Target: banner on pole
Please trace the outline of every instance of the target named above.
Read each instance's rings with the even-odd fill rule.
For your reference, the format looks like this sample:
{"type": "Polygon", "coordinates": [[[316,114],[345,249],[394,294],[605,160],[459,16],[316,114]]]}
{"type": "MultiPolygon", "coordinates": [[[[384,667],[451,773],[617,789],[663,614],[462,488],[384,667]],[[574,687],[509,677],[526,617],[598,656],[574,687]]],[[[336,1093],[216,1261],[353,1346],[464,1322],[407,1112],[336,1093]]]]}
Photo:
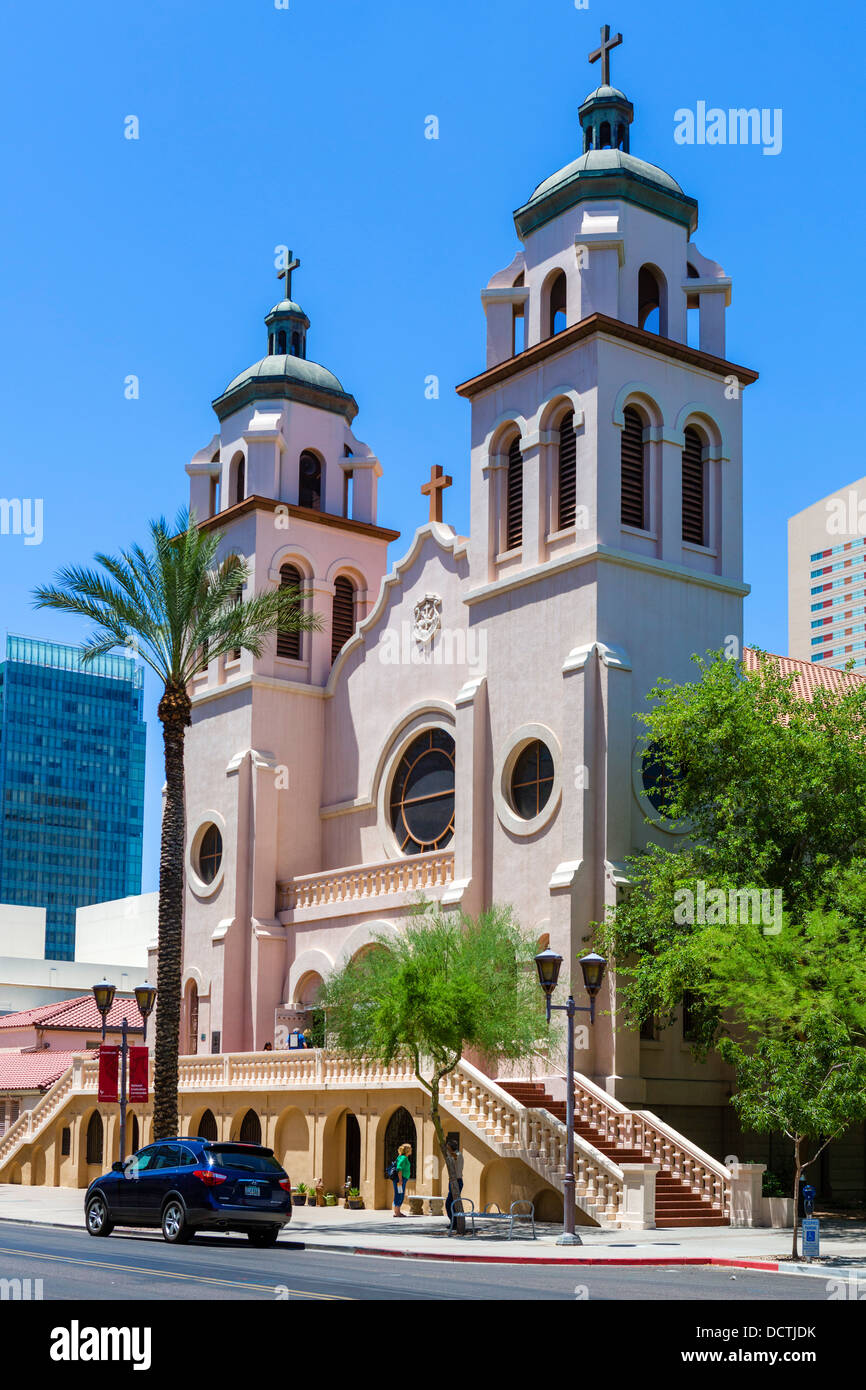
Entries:
{"type": "Polygon", "coordinates": [[[118,1045],[108,1045],[102,1044],[99,1049],[98,1092],[98,1099],[99,1103],[108,1102],[118,1102],[119,1057],[120,1049],[118,1045]]]}
{"type": "Polygon", "coordinates": [[[144,1046],[129,1046],[129,1103],[148,1103],[148,1048],[144,1046]]]}

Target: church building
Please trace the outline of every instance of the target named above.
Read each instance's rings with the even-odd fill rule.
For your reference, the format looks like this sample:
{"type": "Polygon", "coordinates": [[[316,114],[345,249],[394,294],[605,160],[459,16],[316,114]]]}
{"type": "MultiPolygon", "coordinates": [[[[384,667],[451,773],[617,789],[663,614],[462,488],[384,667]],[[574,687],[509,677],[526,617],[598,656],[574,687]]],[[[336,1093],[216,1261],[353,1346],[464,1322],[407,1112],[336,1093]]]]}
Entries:
{"type": "MultiPolygon", "coordinates": [[[[234,377],[214,402],[219,429],[188,465],[191,507],[250,567],[250,592],[281,584],[300,588],[304,607],[323,616],[320,632],[278,635],[260,659],[245,652],[213,661],[195,683],[187,750],[188,882],[185,907],[183,1053],[256,1052],[306,1022],[327,974],[380,937],[396,936],[419,897],[474,914],[490,903],[511,904],[520,923],[565,958],[563,977],[579,996],[587,933],[626,884],[626,857],[652,841],[670,848],[681,833],[652,803],[653,766],[636,719],[657,679],[690,680],[692,653],[742,644],[742,407],[756,372],[726,359],[725,325],[732,280],[695,243],[699,205],[666,172],[631,152],[633,104],[609,79],[611,41],[605,28],[599,52],[602,82],[580,104],[579,156],[541,181],[514,214],[515,255],[481,290],[487,348],[478,374],[456,387],[471,412],[471,454],[447,465],[471,470],[471,526],[467,537],[448,524],[442,469],[425,486],[430,512],[387,569],[386,551],[399,537],[378,514],[377,487],[384,465],[356,432],[357,402],[335,374],[319,363],[310,320],[291,294],[292,262],[284,274],[286,296],[266,314],[266,355],[234,377]]],[[[658,1037],[611,1025],[617,978],[611,970],[595,1027],[579,1031],[579,1071],[625,1107],[647,1106],[715,1154],[728,1143],[730,1078],[718,1061],[699,1066],[675,1028],[658,1037]]]]}

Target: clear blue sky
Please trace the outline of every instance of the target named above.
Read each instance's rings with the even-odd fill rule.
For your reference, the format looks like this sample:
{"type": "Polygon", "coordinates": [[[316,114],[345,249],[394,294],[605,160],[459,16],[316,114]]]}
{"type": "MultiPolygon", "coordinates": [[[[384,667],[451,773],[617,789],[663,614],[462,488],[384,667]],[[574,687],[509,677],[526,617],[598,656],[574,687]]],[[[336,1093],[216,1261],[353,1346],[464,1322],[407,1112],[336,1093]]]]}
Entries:
{"type": "MultiPolygon", "coordinates": [[[[417,490],[436,461],[455,477],[445,514],[460,530],[468,526],[468,410],[452,386],[484,367],[484,324],[478,291],[518,248],[510,214],[542,179],[580,153],[577,105],[598,79],[585,60],[604,21],[625,36],[612,58],[613,77],[636,105],[631,150],[668,170],[701,203],[697,245],[734,277],[728,356],[762,372],[745,405],[746,640],[786,651],[786,517],[863,472],[858,401],[862,396],[860,337],[864,324],[862,8],[775,1],[696,6],[618,0],[577,11],[572,0],[440,0],[436,5],[377,0],[291,0],[287,11],[266,0],[148,0],[148,4],[41,2],[6,15],[2,110],[5,211],[0,223],[3,423],[1,496],[44,497],[44,541],[38,547],[0,536],[2,628],[69,641],[84,633],[61,615],[32,612],[29,593],[60,566],[141,539],[149,516],[173,513],[186,497],[185,463],[215,430],[210,400],[265,348],[263,315],[278,296],[272,248],[286,242],[302,257],[294,291],[312,319],[308,355],[334,370],[362,407],[355,427],[384,463],[379,517],[410,535],[425,511],[417,490]],[[756,147],[679,146],[673,141],[674,110],[706,104],[783,108],[783,152],[768,158],[756,147]],[[423,379],[433,372],[442,380],[439,401],[425,400],[423,379]],[[126,375],[140,377],[140,400],[124,400],[126,375]],[[439,117],[440,140],[424,140],[424,117],[439,117]],[[140,140],[122,137],[127,115],[140,118],[140,140]]],[[[161,747],[151,684],[144,885],[156,886],[161,747]]]]}

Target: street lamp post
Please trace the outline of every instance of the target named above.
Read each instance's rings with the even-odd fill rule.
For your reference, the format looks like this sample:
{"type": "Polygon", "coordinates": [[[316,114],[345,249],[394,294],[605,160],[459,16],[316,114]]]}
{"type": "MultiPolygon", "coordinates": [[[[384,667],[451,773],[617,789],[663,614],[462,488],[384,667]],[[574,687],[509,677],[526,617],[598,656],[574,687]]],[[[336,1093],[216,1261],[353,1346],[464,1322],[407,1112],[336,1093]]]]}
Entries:
{"type": "MultiPolygon", "coordinates": [[[[119,1156],[121,1164],[126,1160],[126,1121],[127,1097],[128,1053],[128,1020],[124,1015],[121,1027],[120,1070],[120,1086],[119,1103],[120,1113],[119,1156]]],[[[102,1038],[104,1043],[106,1034],[106,1021],[115,997],[115,986],[104,980],[92,988],[97,1007],[102,1015],[102,1038]]],[[[157,990],[152,986],[146,983],[135,988],[134,992],[136,1001],[143,1023],[143,1042],[146,1042],[147,1020],[153,1008],[157,990]]]]}
{"type": "Polygon", "coordinates": [[[567,1076],[566,1119],[567,1133],[566,1172],[564,1178],[564,1229],[556,1244],[574,1245],[583,1243],[575,1230],[574,1118],[574,1020],[576,1012],[589,1012],[590,1022],[594,1024],[595,1000],[601,988],[606,965],[605,959],[593,952],[579,960],[590,1001],[589,1006],[577,1006],[570,991],[566,1005],[556,1005],[550,1002],[558,981],[563,957],[548,949],[534,956],[541,987],[546,997],[547,1017],[549,1023],[553,1009],[565,1012],[567,1019],[567,1076]]]}

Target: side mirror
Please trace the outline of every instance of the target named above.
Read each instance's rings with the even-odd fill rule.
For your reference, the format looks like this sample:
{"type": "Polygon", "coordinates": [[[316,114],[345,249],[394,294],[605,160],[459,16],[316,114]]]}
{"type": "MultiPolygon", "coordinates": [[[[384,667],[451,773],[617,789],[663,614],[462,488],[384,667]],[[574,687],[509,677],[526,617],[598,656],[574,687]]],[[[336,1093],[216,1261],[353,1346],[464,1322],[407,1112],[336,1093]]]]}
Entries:
{"type": "Polygon", "coordinates": [[[123,1172],[123,1165],[120,1161],[116,1161],[112,1163],[112,1172],[123,1172]]]}

